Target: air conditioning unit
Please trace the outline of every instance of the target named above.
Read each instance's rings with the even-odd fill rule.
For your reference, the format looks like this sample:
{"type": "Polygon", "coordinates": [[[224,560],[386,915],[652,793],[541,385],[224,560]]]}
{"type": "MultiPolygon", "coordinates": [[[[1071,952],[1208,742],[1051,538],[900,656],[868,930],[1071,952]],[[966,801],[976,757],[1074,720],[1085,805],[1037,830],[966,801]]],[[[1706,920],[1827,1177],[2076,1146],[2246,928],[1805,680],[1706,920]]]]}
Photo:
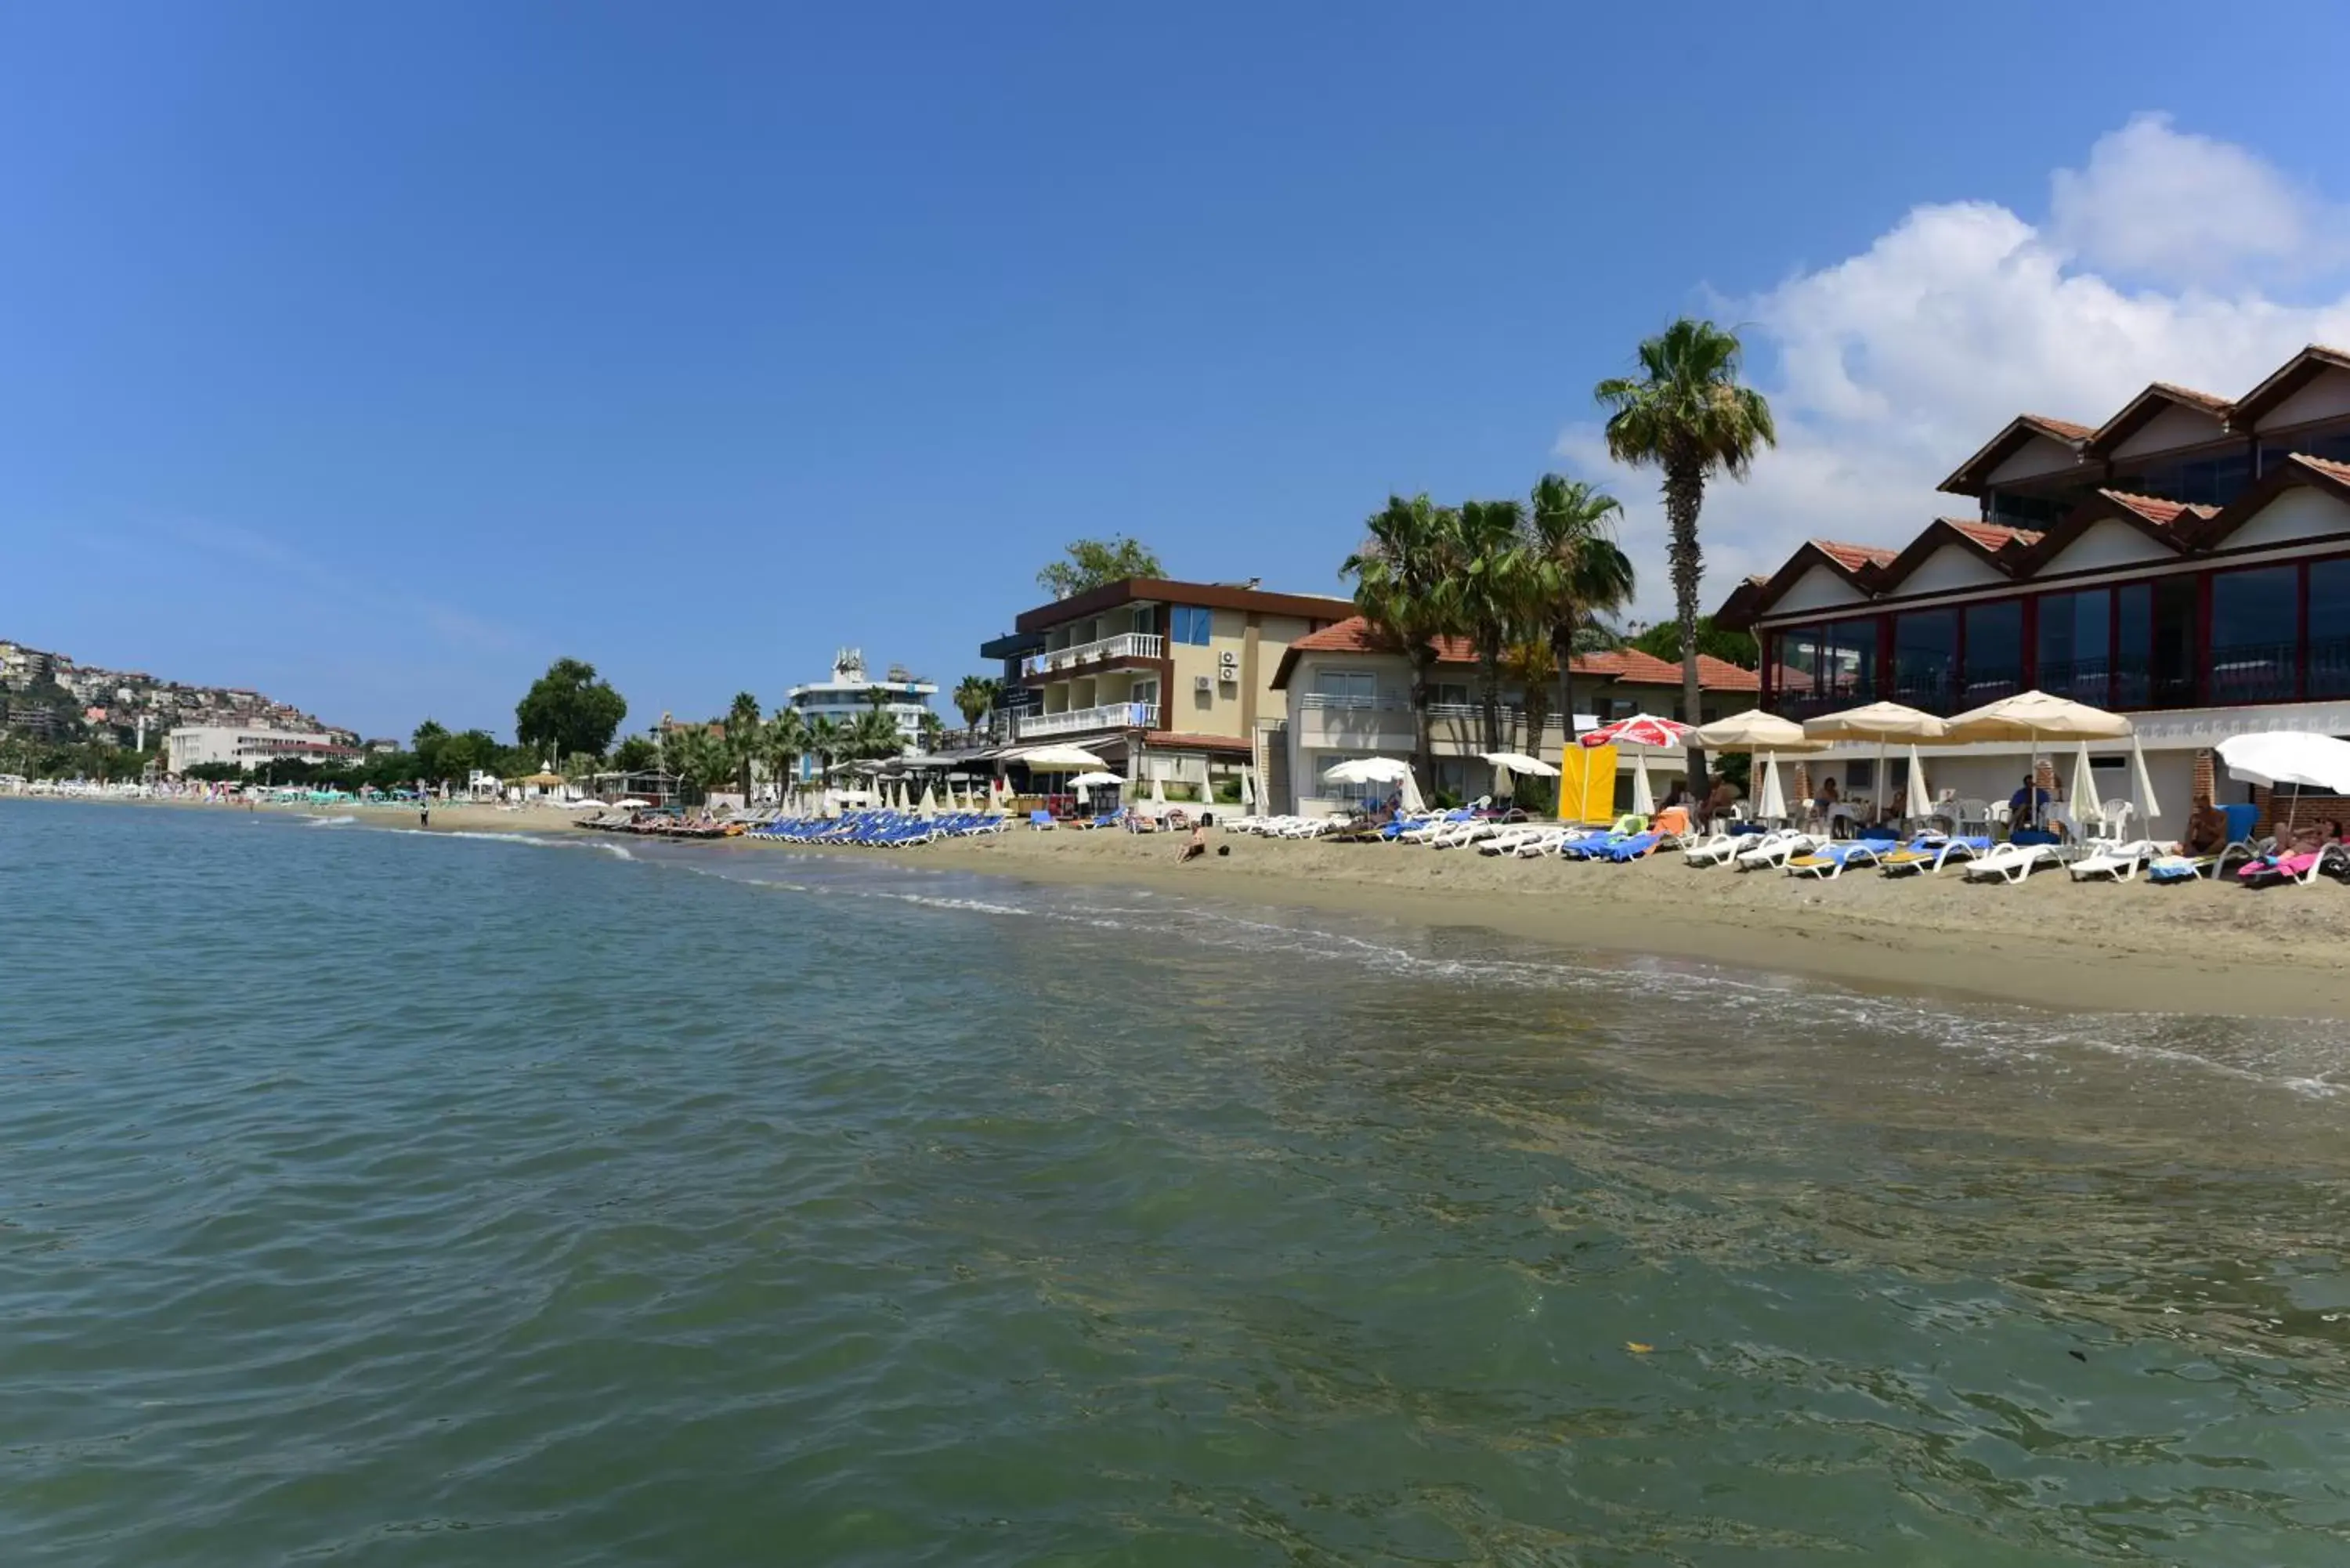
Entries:
{"type": "Polygon", "coordinates": [[[1220,651],[1218,658],[1219,667],[1223,670],[1236,671],[1239,664],[1239,656],[1237,650],[1227,649],[1220,651]]]}
{"type": "Polygon", "coordinates": [[[1213,683],[1209,676],[1202,674],[1194,677],[1193,688],[1195,691],[1204,693],[1212,691],[1213,683]]]}

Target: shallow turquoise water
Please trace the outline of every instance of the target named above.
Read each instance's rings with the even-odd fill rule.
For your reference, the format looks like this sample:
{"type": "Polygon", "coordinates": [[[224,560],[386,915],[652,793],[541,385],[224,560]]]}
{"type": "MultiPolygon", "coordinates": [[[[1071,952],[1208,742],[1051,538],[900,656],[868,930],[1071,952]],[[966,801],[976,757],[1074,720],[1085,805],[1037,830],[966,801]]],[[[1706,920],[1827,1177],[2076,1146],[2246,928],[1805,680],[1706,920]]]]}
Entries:
{"type": "Polygon", "coordinates": [[[916,858],[494,842],[245,816],[0,801],[0,1562],[19,1564],[491,1563],[2338,1563],[2350,1559],[2350,1274],[2344,1268],[2347,1029],[1950,1010],[1663,965],[1573,962],[1467,931],[1418,934],[1096,889],[1050,891],[924,872],[916,858]]]}

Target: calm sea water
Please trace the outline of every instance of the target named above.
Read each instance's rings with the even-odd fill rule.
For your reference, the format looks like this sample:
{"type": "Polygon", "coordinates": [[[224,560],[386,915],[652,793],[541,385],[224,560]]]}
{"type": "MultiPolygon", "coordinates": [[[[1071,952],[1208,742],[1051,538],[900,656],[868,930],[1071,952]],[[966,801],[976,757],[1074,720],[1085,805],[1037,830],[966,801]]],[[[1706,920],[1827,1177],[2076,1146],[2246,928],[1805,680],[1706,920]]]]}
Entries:
{"type": "Polygon", "coordinates": [[[1686,968],[1564,960],[1467,931],[1413,934],[1101,889],[1046,891],[921,871],[918,858],[487,841],[265,817],[0,802],[0,1563],[26,1564],[2338,1564],[2350,1559],[2350,1029],[1949,1010],[1686,968]]]}

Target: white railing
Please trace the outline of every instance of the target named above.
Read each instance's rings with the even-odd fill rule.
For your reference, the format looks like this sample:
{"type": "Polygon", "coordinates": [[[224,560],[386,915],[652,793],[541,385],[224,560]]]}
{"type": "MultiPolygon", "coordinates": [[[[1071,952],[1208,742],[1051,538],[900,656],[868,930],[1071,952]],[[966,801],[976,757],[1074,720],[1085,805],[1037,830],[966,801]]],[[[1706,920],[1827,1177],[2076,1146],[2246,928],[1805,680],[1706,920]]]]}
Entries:
{"type": "Polygon", "coordinates": [[[1150,728],[1158,723],[1159,706],[1152,702],[1119,702],[1068,711],[1020,716],[1014,720],[1014,735],[1023,740],[1093,731],[1150,728]]]}
{"type": "Polygon", "coordinates": [[[1164,658],[1164,638],[1157,635],[1128,633],[1036,654],[1024,659],[1023,674],[1032,676],[1069,669],[1095,660],[1116,658],[1164,658]]]}

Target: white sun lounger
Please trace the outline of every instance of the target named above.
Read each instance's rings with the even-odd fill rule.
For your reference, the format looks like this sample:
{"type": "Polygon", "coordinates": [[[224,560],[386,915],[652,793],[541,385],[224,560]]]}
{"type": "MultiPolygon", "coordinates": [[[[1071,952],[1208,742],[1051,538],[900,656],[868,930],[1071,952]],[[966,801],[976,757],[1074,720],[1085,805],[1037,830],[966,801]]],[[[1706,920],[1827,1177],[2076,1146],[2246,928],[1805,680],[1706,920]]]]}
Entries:
{"type": "Polygon", "coordinates": [[[2157,856],[2170,853],[2173,846],[2142,839],[2121,844],[2103,844],[2094,846],[2089,854],[2066,865],[2071,879],[2077,882],[2103,877],[2117,882],[2133,881],[2157,856]]]}
{"type": "Polygon", "coordinates": [[[2038,844],[2018,845],[2010,842],[1997,844],[1987,853],[1962,867],[1962,877],[1974,881],[2002,881],[2012,885],[2022,881],[2038,867],[2064,864],[2064,857],[2057,846],[2038,844]]]}
{"type": "Polygon", "coordinates": [[[1818,836],[1798,831],[1765,835],[1761,842],[1733,854],[1731,863],[1734,870],[1743,871],[1783,867],[1793,856],[1818,849],[1830,841],[1818,836]]]}

